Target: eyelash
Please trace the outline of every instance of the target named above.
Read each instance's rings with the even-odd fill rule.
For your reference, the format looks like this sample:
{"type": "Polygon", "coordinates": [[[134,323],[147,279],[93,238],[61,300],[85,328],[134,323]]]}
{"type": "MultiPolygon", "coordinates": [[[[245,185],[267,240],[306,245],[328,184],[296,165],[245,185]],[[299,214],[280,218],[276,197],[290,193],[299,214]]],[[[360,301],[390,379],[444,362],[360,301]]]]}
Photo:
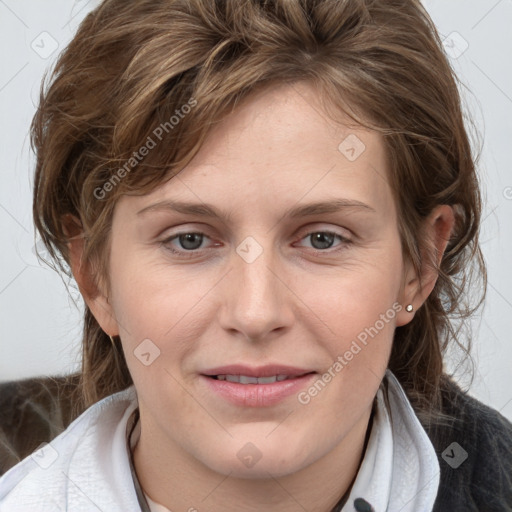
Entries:
{"type": "MultiPolygon", "coordinates": [[[[191,258],[197,256],[202,249],[188,250],[177,250],[171,247],[170,244],[173,240],[177,239],[181,236],[189,234],[197,235],[201,235],[206,238],[210,238],[205,233],[194,231],[182,231],[184,232],[177,233],[161,241],[161,245],[167,250],[176,255],[182,258],[191,258]]],[[[340,234],[333,231],[325,230],[318,230],[309,232],[298,241],[300,241],[311,236],[311,235],[320,233],[325,234],[332,235],[340,239],[341,243],[339,247],[335,249],[328,248],[323,250],[319,249],[311,249],[317,255],[324,253],[330,254],[340,252],[353,242],[351,240],[340,234]]]]}

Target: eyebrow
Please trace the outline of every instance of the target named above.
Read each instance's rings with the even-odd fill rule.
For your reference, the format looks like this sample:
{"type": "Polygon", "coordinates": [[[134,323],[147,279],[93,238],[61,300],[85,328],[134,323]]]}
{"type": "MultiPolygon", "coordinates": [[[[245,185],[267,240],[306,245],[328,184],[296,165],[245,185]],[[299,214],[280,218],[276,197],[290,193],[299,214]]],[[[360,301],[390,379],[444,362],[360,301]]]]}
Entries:
{"type": "MultiPolygon", "coordinates": [[[[334,200],[318,202],[297,206],[292,208],[285,213],[285,217],[292,218],[298,218],[321,214],[336,213],[343,210],[360,210],[375,213],[377,213],[374,208],[360,201],[351,199],[340,198],[334,200]]],[[[164,200],[146,207],[137,212],[138,216],[151,212],[160,211],[174,211],[179,213],[214,218],[224,219],[224,221],[229,223],[232,217],[230,213],[225,212],[218,210],[215,206],[205,203],[194,203],[172,200],[164,200]]]]}

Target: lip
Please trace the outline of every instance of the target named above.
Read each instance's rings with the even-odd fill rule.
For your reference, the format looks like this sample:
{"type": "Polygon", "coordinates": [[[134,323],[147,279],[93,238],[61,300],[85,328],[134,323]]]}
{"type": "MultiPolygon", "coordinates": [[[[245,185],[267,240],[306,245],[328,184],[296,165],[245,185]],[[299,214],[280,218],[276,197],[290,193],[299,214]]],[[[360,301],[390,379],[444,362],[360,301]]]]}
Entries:
{"type": "Polygon", "coordinates": [[[269,407],[277,404],[289,397],[298,393],[312,381],[318,374],[311,370],[279,365],[269,365],[262,367],[250,367],[242,365],[231,365],[212,369],[202,373],[200,378],[210,392],[239,407],[254,408],[269,407]],[[210,376],[226,374],[235,375],[243,375],[257,377],[266,377],[276,375],[287,375],[292,378],[268,384],[242,384],[214,379],[210,376]]]}

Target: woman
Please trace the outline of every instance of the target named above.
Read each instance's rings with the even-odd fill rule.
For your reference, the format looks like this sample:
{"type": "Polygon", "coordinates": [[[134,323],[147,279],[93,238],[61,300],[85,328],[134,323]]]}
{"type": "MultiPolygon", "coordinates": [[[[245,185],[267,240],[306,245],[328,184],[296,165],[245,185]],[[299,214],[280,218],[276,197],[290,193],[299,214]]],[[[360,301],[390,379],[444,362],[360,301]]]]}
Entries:
{"type": "Polygon", "coordinates": [[[86,303],[79,405],[90,407],[59,436],[6,473],[0,481],[0,511],[82,510],[349,511],[512,510],[512,425],[498,413],[464,394],[443,372],[443,355],[448,344],[458,340],[450,319],[471,315],[463,300],[470,281],[469,263],[477,263],[485,285],[485,268],[478,243],[481,203],[475,167],[461,112],[457,84],[431,20],[418,1],[183,0],[105,1],[85,21],[59,61],[32,125],[37,160],[33,217],[44,242],[64,271],[69,265],[86,303]]]}

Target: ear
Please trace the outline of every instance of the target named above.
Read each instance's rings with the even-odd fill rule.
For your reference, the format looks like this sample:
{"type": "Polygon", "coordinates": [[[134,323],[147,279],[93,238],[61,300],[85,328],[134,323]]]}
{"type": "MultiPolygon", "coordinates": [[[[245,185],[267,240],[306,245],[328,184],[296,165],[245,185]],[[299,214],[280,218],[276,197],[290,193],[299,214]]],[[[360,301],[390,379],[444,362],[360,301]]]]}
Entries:
{"type": "Polygon", "coordinates": [[[108,334],[112,336],[118,335],[119,331],[112,306],[109,302],[107,291],[100,288],[97,282],[94,278],[94,274],[90,262],[84,261],[83,257],[85,245],[85,236],[82,225],[79,219],[71,214],[68,214],[63,217],[63,229],[68,239],[68,246],[70,265],[73,275],[77,283],[84,300],[102,329],[108,334]]]}
{"type": "Polygon", "coordinates": [[[429,216],[425,219],[423,227],[426,240],[426,245],[421,252],[422,264],[419,275],[415,271],[411,262],[406,263],[405,276],[402,285],[400,303],[404,308],[398,313],[396,326],[401,326],[410,322],[414,316],[414,311],[418,310],[427,299],[434,287],[438,277],[438,273],[432,265],[433,261],[439,267],[454,227],[455,219],[453,208],[447,205],[440,205],[433,210],[429,216]],[[414,307],[413,312],[407,312],[405,308],[410,304],[414,307]]]}

